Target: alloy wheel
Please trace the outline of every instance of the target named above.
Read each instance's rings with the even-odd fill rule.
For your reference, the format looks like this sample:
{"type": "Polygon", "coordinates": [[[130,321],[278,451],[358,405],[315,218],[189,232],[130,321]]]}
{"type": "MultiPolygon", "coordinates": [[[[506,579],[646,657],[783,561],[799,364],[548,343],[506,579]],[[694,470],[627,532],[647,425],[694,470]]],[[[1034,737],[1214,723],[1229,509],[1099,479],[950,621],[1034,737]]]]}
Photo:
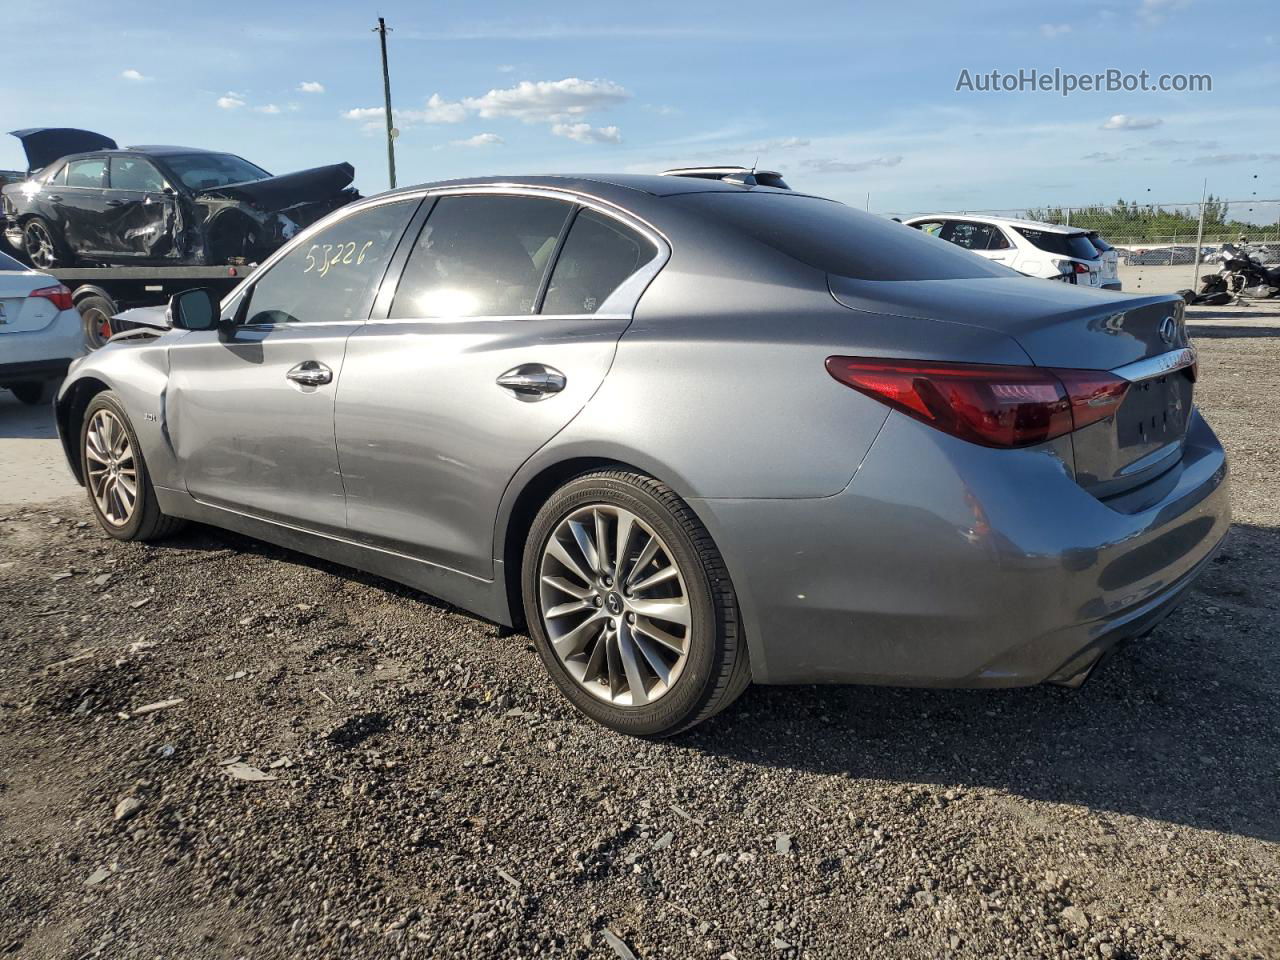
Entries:
{"type": "Polygon", "coordinates": [[[38,221],[31,221],[26,226],[24,232],[24,243],[27,254],[33,265],[38,268],[49,268],[54,266],[56,261],[56,254],[52,237],[46,227],[38,221]]]}
{"type": "Polygon", "coordinates": [[[561,664],[582,688],[603,701],[622,707],[644,707],[665,695],[675,684],[687,662],[690,650],[692,616],[685,580],[668,546],[650,525],[626,508],[598,503],[574,510],[557,525],[543,548],[539,569],[539,609],[546,634],[561,664]]]}
{"type": "Polygon", "coordinates": [[[89,488],[103,518],[114,526],[123,526],[128,523],[136,508],[138,495],[138,481],[137,464],[127,430],[119,418],[108,409],[100,409],[93,415],[86,433],[85,446],[85,460],[89,488]]]}

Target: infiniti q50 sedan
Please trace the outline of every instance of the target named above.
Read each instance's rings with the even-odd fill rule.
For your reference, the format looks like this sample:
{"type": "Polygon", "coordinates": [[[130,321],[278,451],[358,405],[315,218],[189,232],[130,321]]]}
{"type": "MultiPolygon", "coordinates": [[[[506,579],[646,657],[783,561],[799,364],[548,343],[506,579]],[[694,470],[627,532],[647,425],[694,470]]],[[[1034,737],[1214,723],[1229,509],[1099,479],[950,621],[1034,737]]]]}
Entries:
{"type": "Polygon", "coordinates": [[[1078,684],[1117,641],[1150,632],[1208,563],[1230,522],[1224,451],[1193,403],[1197,369],[1178,297],[1122,295],[1028,279],[946,242],[828,200],[758,184],[672,177],[579,175],[453,181],[404,189],[346,206],[291,240],[220,304],[204,289],[178,295],[152,330],[137,327],[75,364],[55,403],[63,445],[104,531],[119,539],[154,540],[195,519],[398,580],[505,626],[527,626],[556,685],[584,713],[615,730],[652,737],[681,731],[721,711],[750,683],[844,682],[949,687],[1078,684]]]}

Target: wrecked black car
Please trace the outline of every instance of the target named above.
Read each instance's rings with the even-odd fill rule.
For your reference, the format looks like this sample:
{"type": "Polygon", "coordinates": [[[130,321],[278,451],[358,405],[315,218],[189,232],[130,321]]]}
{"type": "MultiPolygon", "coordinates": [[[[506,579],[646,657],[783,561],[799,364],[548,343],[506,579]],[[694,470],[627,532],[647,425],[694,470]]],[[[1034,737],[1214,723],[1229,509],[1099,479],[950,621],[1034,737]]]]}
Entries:
{"type": "Polygon", "coordinates": [[[360,196],[352,186],[353,166],[343,163],[276,176],[233,154],[176,146],[139,146],[120,148],[105,135],[68,128],[38,128],[12,132],[22,143],[30,166],[27,179],[1,188],[5,239],[40,269],[76,264],[209,265],[258,263],[303,227],[360,196]]]}

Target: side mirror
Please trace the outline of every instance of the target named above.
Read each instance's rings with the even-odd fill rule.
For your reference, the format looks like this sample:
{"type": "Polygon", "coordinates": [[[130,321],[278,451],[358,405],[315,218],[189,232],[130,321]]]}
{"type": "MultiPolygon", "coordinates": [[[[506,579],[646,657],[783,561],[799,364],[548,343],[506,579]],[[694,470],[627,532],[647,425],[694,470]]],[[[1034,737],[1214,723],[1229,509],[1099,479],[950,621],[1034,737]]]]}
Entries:
{"type": "Polygon", "coordinates": [[[201,287],[183,291],[170,298],[168,312],[171,326],[177,329],[196,331],[216,329],[221,311],[220,302],[211,290],[201,287]]]}

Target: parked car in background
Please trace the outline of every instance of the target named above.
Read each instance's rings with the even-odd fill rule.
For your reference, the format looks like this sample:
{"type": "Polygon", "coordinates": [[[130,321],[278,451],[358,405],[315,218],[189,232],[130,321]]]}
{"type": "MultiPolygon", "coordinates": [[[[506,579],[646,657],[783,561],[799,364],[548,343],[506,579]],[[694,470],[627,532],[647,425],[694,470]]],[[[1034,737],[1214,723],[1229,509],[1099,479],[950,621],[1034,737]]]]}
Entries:
{"type": "MultiPolygon", "coordinates": [[[[903,221],[906,225],[948,241],[1028,276],[1100,288],[1104,286],[1103,263],[1099,249],[1093,245],[1086,230],[1041,222],[982,215],[932,214],[912,217],[903,221]]],[[[1109,289],[1119,289],[1118,278],[1108,283],[1109,289]]]]}
{"type": "Polygon", "coordinates": [[[194,518],[397,579],[504,625],[527,624],[544,664],[565,696],[584,713],[619,731],[651,737],[679,732],[723,710],[750,682],[1002,687],[1046,681],[1079,685],[1114,643],[1148,632],[1178,601],[1209,562],[1229,524],[1225,453],[1194,405],[1195,367],[1179,297],[1120,295],[1037,281],[883,219],[811,195],[717,178],[608,175],[483,178],[411,187],[351,205],[297,236],[220,303],[207,289],[185,290],[138,328],[77,362],[59,394],[55,417],[68,458],[104,531],[120,540],[154,540],[194,518]]]}
{"type": "Polygon", "coordinates": [[[1101,270],[1100,285],[1103,289],[1122,290],[1122,285],[1118,274],[1119,252],[1095,231],[1089,231],[1087,235],[1090,242],[1099,253],[1101,270]]]}
{"type": "Polygon", "coordinates": [[[86,352],[82,318],[72,303],[71,290],[49,275],[31,269],[6,254],[0,253],[0,388],[10,389],[21,402],[32,405],[51,401],[54,388],[65,374],[71,361],[86,352]]]}
{"type": "Polygon", "coordinates": [[[22,142],[33,172],[26,180],[1,189],[6,239],[40,269],[83,263],[212,265],[258,263],[303,227],[359,196],[351,186],[355,170],[346,162],[276,177],[241,157],[228,153],[176,146],[141,146],[119,149],[107,136],[60,127],[13,131],[22,142]]]}

